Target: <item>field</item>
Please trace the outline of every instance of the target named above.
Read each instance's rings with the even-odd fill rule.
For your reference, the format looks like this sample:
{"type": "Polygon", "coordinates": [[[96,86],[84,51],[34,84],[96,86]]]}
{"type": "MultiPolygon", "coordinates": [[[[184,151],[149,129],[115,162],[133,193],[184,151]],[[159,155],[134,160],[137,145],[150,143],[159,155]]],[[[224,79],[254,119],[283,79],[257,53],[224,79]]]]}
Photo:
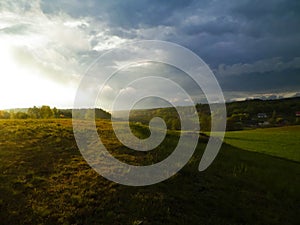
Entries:
{"type": "Polygon", "coordinates": [[[300,162],[300,126],[290,126],[286,127],[281,127],[264,129],[260,129],[244,131],[235,131],[227,132],[226,135],[225,142],[231,145],[242,149],[268,154],[274,156],[280,157],[300,162]]]}
{"type": "MultiPolygon", "coordinates": [[[[235,147],[224,143],[219,154],[213,164],[205,171],[200,173],[197,169],[199,162],[207,141],[205,137],[201,138],[197,147],[196,152],[188,164],[177,174],[164,182],[154,185],[143,187],[129,187],[113,183],[100,176],[88,166],[82,157],[78,149],[73,136],[71,119],[31,120],[0,120],[0,224],[131,224],[135,225],[162,224],[229,224],[233,225],[250,224],[298,224],[300,212],[300,174],[299,153],[285,152],[278,156],[286,158],[284,159],[251,151],[243,151],[246,144],[235,147]]],[[[178,141],[176,133],[169,133],[166,139],[156,151],[147,153],[141,152],[135,154],[121,145],[113,135],[110,123],[100,119],[97,123],[100,136],[104,138],[105,144],[116,157],[133,164],[149,164],[160,160],[169,154],[178,141]]],[[[300,146],[299,139],[293,137],[294,133],[289,134],[290,128],[299,133],[299,127],[289,128],[288,134],[283,137],[276,131],[276,144],[282,137],[282,143],[293,146],[300,146]]],[[[148,135],[147,128],[136,126],[133,128],[137,136],[144,137],[148,135]]],[[[235,140],[233,135],[244,135],[232,132],[227,136],[226,141],[235,140]]],[[[268,136],[268,144],[274,143],[272,138],[268,136]]],[[[265,144],[261,144],[255,149],[259,150],[265,144]]],[[[259,135],[253,140],[258,140],[263,135],[259,135]]],[[[279,148],[271,151],[279,153],[279,148]]],[[[269,133],[265,130],[260,132],[269,133]]]]}

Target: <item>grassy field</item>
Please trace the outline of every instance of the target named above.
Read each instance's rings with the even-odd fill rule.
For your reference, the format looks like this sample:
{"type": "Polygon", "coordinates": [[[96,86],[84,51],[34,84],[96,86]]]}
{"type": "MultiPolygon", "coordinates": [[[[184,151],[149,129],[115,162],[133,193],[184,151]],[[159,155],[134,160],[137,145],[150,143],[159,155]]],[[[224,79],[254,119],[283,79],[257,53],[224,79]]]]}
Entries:
{"type": "Polygon", "coordinates": [[[290,126],[288,127],[268,128],[243,131],[232,131],[226,133],[225,142],[233,146],[243,149],[251,151],[259,152],[267,154],[274,156],[280,157],[300,162],[300,126],[290,126]]]}
{"type": "MultiPolygon", "coordinates": [[[[300,206],[300,163],[249,151],[243,151],[239,148],[224,144],[214,163],[204,172],[198,172],[197,168],[207,140],[204,138],[200,139],[196,152],[190,162],[178,174],[163,182],[155,185],[143,187],[130,187],[116,184],[105,179],[92,170],[86,163],[78,150],[73,136],[71,120],[0,120],[0,224],[123,224],[143,225],[154,224],[229,224],[233,225],[252,224],[299,224],[300,206]]],[[[103,120],[97,122],[99,133],[106,145],[114,155],[120,159],[133,164],[149,164],[160,160],[169,154],[178,141],[176,134],[168,134],[166,139],[156,151],[134,153],[122,146],[113,135],[110,124],[103,120]]],[[[147,130],[141,127],[134,127],[137,136],[147,136],[147,130]]]]}

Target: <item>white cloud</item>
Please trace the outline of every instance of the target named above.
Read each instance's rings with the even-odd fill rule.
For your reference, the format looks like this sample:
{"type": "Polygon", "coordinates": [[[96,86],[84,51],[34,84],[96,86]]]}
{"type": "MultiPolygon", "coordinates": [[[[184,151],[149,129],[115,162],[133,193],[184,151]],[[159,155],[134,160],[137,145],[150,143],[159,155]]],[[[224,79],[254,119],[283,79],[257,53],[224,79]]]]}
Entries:
{"type": "Polygon", "coordinates": [[[65,25],[65,20],[69,23],[82,23],[82,21],[78,21],[65,14],[59,13],[61,14],[50,16],[46,16],[40,9],[38,4],[33,4],[34,6],[28,11],[23,12],[17,9],[23,5],[12,4],[16,8],[12,11],[12,6],[9,7],[11,11],[2,11],[0,14],[2,21],[2,26],[5,22],[5,28],[0,35],[0,41],[6,43],[11,46],[24,49],[34,58],[37,63],[41,63],[45,65],[51,65],[57,68],[59,67],[69,73],[74,73],[74,61],[78,60],[77,56],[77,52],[90,50],[89,36],[85,33],[83,29],[77,26],[72,27],[65,25]],[[15,14],[14,11],[20,12],[15,14]]]}
{"type": "Polygon", "coordinates": [[[121,89],[119,93],[123,95],[131,95],[135,93],[136,93],[136,89],[132,87],[127,87],[122,89],[121,89]]]}
{"type": "Polygon", "coordinates": [[[88,27],[90,26],[89,22],[88,22],[85,20],[77,20],[73,21],[67,21],[62,24],[64,25],[71,28],[84,27],[88,27]]]}
{"type": "Polygon", "coordinates": [[[224,94],[226,101],[243,101],[249,99],[264,99],[262,100],[271,99],[278,99],[285,98],[298,97],[300,93],[296,92],[268,92],[262,93],[244,92],[224,92],[224,94]]]}
{"type": "Polygon", "coordinates": [[[134,30],[131,31],[136,34],[137,38],[142,39],[150,39],[165,40],[170,36],[175,35],[176,31],[176,28],[171,26],[167,26],[159,25],[160,26],[145,28],[141,28],[134,30]]]}
{"type": "Polygon", "coordinates": [[[73,99],[69,97],[71,93],[74,99],[76,90],[80,77],[87,68],[90,63],[95,60],[95,55],[91,50],[101,51],[110,49],[126,41],[116,36],[109,35],[109,30],[103,23],[98,23],[92,18],[87,17],[83,18],[74,18],[67,14],[61,11],[56,14],[44,14],[40,7],[40,1],[0,1],[0,42],[1,50],[0,54],[1,64],[6,64],[2,67],[0,76],[1,86],[1,94],[5,94],[9,90],[15,91],[15,95],[27,96],[26,100],[22,98],[22,102],[18,101],[16,96],[1,102],[0,108],[7,107],[31,106],[33,104],[40,104],[37,98],[43,96],[44,104],[56,103],[63,106],[62,102],[69,106],[72,105],[73,99]],[[37,87],[43,88],[39,92],[44,94],[35,95],[30,94],[30,90],[36,90],[37,87]],[[15,87],[19,80],[23,85],[15,87]],[[103,28],[106,32],[102,33],[103,28]],[[60,96],[58,96],[52,93],[56,93],[60,96]]]}
{"type": "Polygon", "coordinates": [[[97,34],[95,38],[96,39],[98,43],[93,48],[93,50],[97,51],[101,51],[108,50],[115,48],[121,44],[126,43],[124,42],[128,41],[128,40],[121,38],[117,36],[113,36],[109,35],[104,32],[100,32],[102,33],[97,34]]]}

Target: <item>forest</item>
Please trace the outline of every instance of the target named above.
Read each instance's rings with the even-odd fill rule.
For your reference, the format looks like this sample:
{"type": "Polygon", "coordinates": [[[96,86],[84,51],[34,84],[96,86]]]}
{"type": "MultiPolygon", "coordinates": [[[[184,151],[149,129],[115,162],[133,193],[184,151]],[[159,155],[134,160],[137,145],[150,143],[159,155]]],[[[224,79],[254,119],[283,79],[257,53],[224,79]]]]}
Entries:
{"type": "MultiPolygon", "coordinates": [[[[300,97],[295,98],[290,98],[274,100],[265,100],[257,99],[233,102],[226,103],[227,117],[227,130],[238,130],[251,129],[261,127],[271,127],[293,125],[300,125],[300,97]]],[[[159,109],[137,110],[132,110],[130,116],[131,121],[147,124],[152,117],[157,116],[163,117],[169,129],[180,130],[180,123],[177,112],[174,108],[157,108],[159,109]]],[[[208,104],[202,104],[198,103],[196,106],[202,131],[210,131],[211,114],[210,109],[208,104]]]]}
{"type": "MultiPolygon", "coordinates": [[[[300,125],[300,97],[293,98],[289,98],[273,100],[266,100],[256,99],[226,103],[227,117],[227,130],[241,130],[262,127],[271,127],[293,125],[300,125]]],[[[111,114],[110,113],[98,108],[94,109],[76,109],[72,111],[72,109],[58,109],[45,105],[40,107],[34,107],[26,109],[20,109],[0,110],[0,119],[39,119],[62,118],[72,118],[72,113],[77,113],[76,114],[76,118],[88,119],[90,118],[101,119],[111,119],[111,114]]],[[[154,108],[152,109],[135,109],[130,111],[130,121],[147,125],[153,117],[159,117],[163,118],[169,130],[180,130],[180,120],[177,112],[175,108],[154,108]]],[[[202,131],[210,131],[211,115],[210,109],[208,104],[202,104],[198,103],[196,106],[202,131]]],[[[122,120],[122,111],[113,114],[116,119],[122,120]]],[[[190,107],[181,107],[188,113],[190,112],[190,107]]]]}

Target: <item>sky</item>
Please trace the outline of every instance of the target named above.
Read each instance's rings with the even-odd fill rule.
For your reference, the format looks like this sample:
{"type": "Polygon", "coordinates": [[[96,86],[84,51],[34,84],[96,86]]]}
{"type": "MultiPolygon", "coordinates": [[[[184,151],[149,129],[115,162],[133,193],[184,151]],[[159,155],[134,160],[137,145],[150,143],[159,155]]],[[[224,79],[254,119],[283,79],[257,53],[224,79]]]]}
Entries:
{"type": "MultiPolygon", "coordinates": [[[[15,108],[48,105],[63,108],[71,108],[81,79],[91,65],[99,56],[124,44],[141,40],[159,40],[172,42],[188,48],[200,57],[212,70],[223,91],[226,101],[240,100],[248,98],[256,98],[271,99],[285,97],[300,96],[300,0],[241,0],[237,1],[209,0],[164,0],[127,0],[103,1],[91,0],[31,0],[0,0],[0,7],[0,109],[15,108]]],[[[111,93],[134,93],[135,89],[131,87],[121,87],[130,71],[135,77],[140,74],[167,74],[179,80],[185,73],[166,65],[153,65],[137,64],[120,72],[113,83],[104,85],[105,97],[99,100],[100,107],[105,108],[110,99],[111,93]]],[[[178,82],[189,89],[195,101],[201,101],[199,92],[190,90],[196,89],[191,82],[182,80],[178,82]]],[[[174,104],[184,105],[185,99],[172,95],[174,104]]],[[[89,87],[86,87],[85,97],[89,98],[89,87]]],[[[171,91],[165,87],[165,92],[171,91]]]]}

